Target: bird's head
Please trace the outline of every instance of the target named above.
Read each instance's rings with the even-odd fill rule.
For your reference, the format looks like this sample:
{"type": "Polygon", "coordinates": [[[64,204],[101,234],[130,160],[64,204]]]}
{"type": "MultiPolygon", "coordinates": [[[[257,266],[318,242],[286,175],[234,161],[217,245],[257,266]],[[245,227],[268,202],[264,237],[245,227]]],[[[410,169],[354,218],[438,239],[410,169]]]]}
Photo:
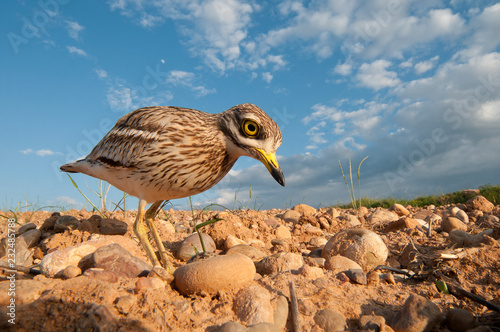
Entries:
{"type": "Polygon", "coordinates": [[[261,108],[249,103],[235,106],[222,113],[218,122],[218,126],[231,144],[228,148],[229,152],[237,157],[242,156],[248,156],[261,161],[266,167],[275,180],[283,186],[285,185],[285,181],[283,173],[278,164],[275,153],[277,149],[282,143],[282,137],[281,132],[276,122],[269,117],[261,108]]]}

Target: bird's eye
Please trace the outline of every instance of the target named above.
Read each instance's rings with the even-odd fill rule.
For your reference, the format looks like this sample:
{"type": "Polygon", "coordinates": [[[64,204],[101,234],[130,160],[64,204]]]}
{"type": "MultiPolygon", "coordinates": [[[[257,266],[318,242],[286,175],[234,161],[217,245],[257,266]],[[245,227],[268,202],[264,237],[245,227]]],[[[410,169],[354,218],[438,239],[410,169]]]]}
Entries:
{"type": "Polygon", "coordinates": [[[254,137],[258,135],[260,131],[260,126],[254,121],[249,119],[245,119],[242,124],[242,128],[244,133],[249,137],[254,137]]]}

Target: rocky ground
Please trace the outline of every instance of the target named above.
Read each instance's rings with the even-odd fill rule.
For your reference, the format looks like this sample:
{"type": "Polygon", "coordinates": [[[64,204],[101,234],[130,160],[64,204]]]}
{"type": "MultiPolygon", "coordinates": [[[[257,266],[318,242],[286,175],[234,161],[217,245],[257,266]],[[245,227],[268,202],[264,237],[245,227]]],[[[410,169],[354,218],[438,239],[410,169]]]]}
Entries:
{"type": "Polygon", "coordinates": [[[430,331],[500,331],[500,288],[500,208],[473,192],[467,204],[419,208],[395,204],[392,208],[348,210],[331,208],[316,209],[301,204],[290,210],[255,211],[251,210],[196,212],[197,222],[218,218],[223,219],[202,229],[207,256],[188,263],[196,246],[202,252],[198,236],[193,236],[193,214],[189,211],[162,211],[156,220],[160,235],[176,270],[174,282],[151,267],[133,232],[134,211],[108,213],[105,218],[87,211],[25,212],[17,214],[19,223],[13,225],[2,219],[0,254],[5,267],[0,275],[0,329],[5,330],[28,331],[48,330],[107,331],[430,331]],[[489,302],[489,308],[463,295],[462,289],[489,302]],[[439,293],[435,280],[445,281],[452,294],[439,293]],[[13,248],[19,271],[14,274],[9,264],[13,248]],[[9,228],[15,229],[15,241],[9,239],[9,228]]]}

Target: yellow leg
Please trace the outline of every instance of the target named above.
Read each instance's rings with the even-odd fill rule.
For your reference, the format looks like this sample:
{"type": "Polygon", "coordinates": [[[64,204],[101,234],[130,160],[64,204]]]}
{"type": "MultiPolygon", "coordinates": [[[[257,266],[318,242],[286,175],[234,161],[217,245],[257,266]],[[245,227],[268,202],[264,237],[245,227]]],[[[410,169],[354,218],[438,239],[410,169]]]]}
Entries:
{"type": "Polygon", "coordinates": [[[160,257],[162,265],[165,269],[165,270],[173,275],[174,269],[167,257],[167,253],[165,249],[156,227],[154,223],[154,219],[163,201],[155,201],[147,211],[145,215],[145,220],[151,232],[154,239],[159,252],[160,257]]]}
{"type": "Polygon", "coordinates": [[[149,242],[147,230],[144,223],[145,209],[147,202],[141,199],[140,198],[139,203],[137,216],[134,225],[134,230],[148,257],[154,266],[161,266],[157,258],[154,250],[150,242],[149,242]]]}

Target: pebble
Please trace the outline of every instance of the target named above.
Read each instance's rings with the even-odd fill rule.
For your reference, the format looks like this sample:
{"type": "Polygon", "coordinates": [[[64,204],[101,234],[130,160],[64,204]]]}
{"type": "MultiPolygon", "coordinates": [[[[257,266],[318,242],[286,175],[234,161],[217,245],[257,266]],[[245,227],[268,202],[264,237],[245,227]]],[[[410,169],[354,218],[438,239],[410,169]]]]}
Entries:
{"type": "Polygon", "coordinates": [[[421,296],[413,294],[408,297],[400,311],[396,315],[392,326],[395,332],[414,332],[431,331],[442,322],[443,316],[438,306],[429,300],[421,296]]]}
{"type": "Polygon", "coordinates": [[[373,315],[361,315],[359,321],[361,329],[368,331],[378,332],[383,330],[385,326],[385,318],[381,316],[373,315]]]}
{"type": "Polygon", "coordinates": [[[72,216],[66,215],[64,216],[60,216],[56,221],[53,228],[57,232],[63,232],[67,230],[72,230],[77,229],[80,225],[80,221],[76,218],[72,216]]]}
{"type": "Polygon", "coordinates": [[[260,260],[266,256],[266,254],[260,250],[251,246],[245,244],[241,244],[231,247],[226,253],[226,255],[242,254],[250,258],[254,261],[256,261],[260,260]]]}
{"type": "Polygon", "coordinates": [[[190,294],[202,292],[215,293],[219,291],[235,289],[240,288],[253,281],[256,270],[253,261],[248,257],[241,255],[223,255],[184,265],[176,269],[174,273],[175,281],[177,288],[184,294],[190,294]]]}
{"type": "Polygon", "coordinates": [[[233,310],[240,320],[245,324],[250,325],[265,322],[274,323],[274,312],[271,303],[271,295],[267,289],[259,285],[250,285],[238,291],[233,301],[233,310]]]}
{"type": "Polygon", "coordinates": [[[386,282],[387,284],[394,285],[396,284],[394,277],[392,273],[385,273],[380,275],[380,279],[386,282]]]}
{"type": "Polygon", "coordinates": [[[326,269],[333,271],[333,274],[337,274],[337,273],[346,271],[349,269],[362,269],[362,268],[359,264],[352,260],[346,257],[338,255],[334,255],[336,256],[330,256],[325,259],[325,265],[324,265],[326,269]]]}
{"type": "Polygon", "coordinates": [[[133,278],[148,272],[152,269],[152,266],[144,262],[131,254],[121,246],[118,244],[114,243],[98,248],[93,254],[94,267],[101,268],[116,273],[117,275],[129,277],[133,278]]]}
{"type": "Polygon", "coordinates": [[[287,252],[281,252],[264,258],[260,261],[255,264],[258,273],[262,275],[266,275],[291,270],[298,270],[303,264],[304,266],[304,261],[301,255],[287,252]]]}
{"type": "Polygon", "coordinates": [[[41,235],[41,231],[35,228],[36,229],[29,229],[21,234],[18,238],[19,238],[23,239],[27,246],[29,248],[33,247],[37,245],[40,239],[41,235]]]}
{"type": "Polygon", "coordinates": [[[30,230],[35,229],[37,227],[35,223],[27,223],[23,225],[16,231],[16,236],[22,235],[24,233],[30,230]]]}
{"type": "Polygon", "coordinates": [[[17,238],[15,244],[15,261],[17,265],[28,266],[28,267],[33,265],[33,251],[29,250],[27,245],[23,238],[17,238]]]}
{"type": "Polygon", "coordinates": [[[459,219],[455,217],[447,217],[442,220],[441,227],[443,231],[449,233],[453,230],[458,229],[463,231],[467,231],[467,225],[465,224],[459,219]]]}
{"type": "Polygon", "coordinates": [[[373,224],[385,224],[395,220],[399,219],[399,216],[394,212],[384,209],[378,209],[368,216],[367,221],[368,223],[373,224]]]}
{"type": "Polygon", "coordinates": [[[320,227],[314,226],[310,224],[305,224],[307,225],[304,225],[303,229],[305,233],[311,235],[315,236],[322,235],[323,233],[322,229],[320,227]]]}
{"type": "Polygon", "coordinates": [[[283,214],[282,219],[286,222],[296,224],[298,223],[301,216],[302,215],[298,212],[293,210],[288,210],[283,214]]]}
{"type": "Polygon", "coordinates": [[[343,217],[343,219],[347,221],[347,226],[353,228],[361,225],[361,223],[359,219],[355,216],[350,214],[348,214],[343,217]]]}
{"type": "MultiPolygon", "coordinates": [[[[43,282],[35,280],[25,279],[16,279],[14,288],[15,288],[15,301],[16,306],[25,304],[30,303],[36,300],[40,297],[42,293],[47,287],[43,282]]],[[[2,308],[6,306],[11,303],[11,295],[8,293],[12,291],[8,289],[12,288],[10,281],[0,282],[0,305],[2,308]]]]}
{"type": "Polygon", "coordinates": [[[100,220],[100,233],[104,235],[123,235],[127,232],[128,226],[126,222],[116,219],[109,218],[105,218],[100,220]]]}
{"type": "Polygon", "coordinates": [[[326,238],[322,237],[314,237],[310,239],[307,245],[307,249],[312,250],[318,249],[322,249],[326,244],[328,241],[326,238]]]}
{"type": "Polygon", "coordinates": [[[118,297],[114,302],[115,307],[120,313],[124,314],[128,314],[130,310],[136,302],[135,296],[131,295],[123,295],[125,296],[118,297]]]}
{"type": "Polygon", "coordinates": [[[105,269],[99,268],[88,268],[90,269],[86,269],[83,273],[83,276],[89,277],[89,278],[102,281],[105,282],[112,283],[116,283],[119,279],[117,274],[113,272],[104,270],[105,269]]]}
{"type": "MultiPolygon", "coordinates": [[[[186,261],[196,254],[195,247],[198,252],[203,252],[202,246],[200,240],[198,233],[193,233],[185,238],[182,242],[177,252],[177,258],[186,261]]],[[[214,240],[207,234],[201,233],[206,251],[207,252],[215,252],[216,246],[214,240]]]]}
{"type": "Polygon", "coordinates": [[[330,216],[331,218],[335,218],[339,216],[340,214],[340,213],[337,209],[333,208],[328,208],[326,212],[326,214],[330,216]]]}
{"type": "Polygon", "coordinates": [[[389,208],[389,211],[393,211],[394,212],[400,216],[406,216],[410,213],[403,205],[396,203],[389,208]]]}
{"type": "Polygon", "coordinates": [[[290,231],[289,228],[283,225],[279,225],[274,231],[275,233],[275,237],[278,239],[288,239],[292,236],[290,231]]]}
{"type": "Polygon", "coordinates": [[[60,274],[61,278],[66,279],[70,279],[82,274],[82,272],[80,268],[76,266],[70,265],[65,268],[65,269],[61,271],[58,275],[60,274]]]}
{"type": "Polygon", "coordinates": [[[237,245],[243,244],[247,244],[246,242],[238,238],[233,235],[228,235],[225,241],[225,246],[226,250],[227,250],[237,245]]]}
{"type": "Polygon", "coordinates": [[[223,324],[213,331],[216,332],[277,332],[282,331],[274,325],[270,323],[260,323],[246,327],[237,322],[232,321],[223,324]]]}
{"type": "Polygon", "coordinates": [[[111,312],[106,305],[99,305],[93,302],[91,306],[87,311],[81,313],[82,318],[76,321],[75,331],[111,331],[117,329],[112,327],[116,326],[115,325],[115,321],[111,312]]]}
{"type": "Polygon", "coordinates": [[[164,290],[166,285],[165,284],[161,279],[153,277],[153,278],[144,277],[140,277],[136,282],[136,288],[137,292],[142,291],[147,289],[154,290],[164,290]]]}
{"type": "Polygon", "coordinates": [[[346,321],[345,317],[341,314],[329,308],[318,311],[313,318],[317,325],[321,327],[325,332],[330,332],[343,331],[346,327],[346,321]]]}
{"type": "Polygon", "coordinates": [[[277,330],[282,331],[285,329],[287,321],[288,321],[289,307],[288,301],[286,297],[282,295],[280,295],[272,301],[270,302],[273,303],[274,301],[274,306],[275,308],[273,316],[274,318],[274,325],[279,329],[277,330]]]}
{"type": "Polygon", "coordinates": [[[374,270],[367,273],[367,284],[375,284],[379,282],[380,280],[380,273],[376,270],[374,270]]]}
{"type": "Polygon", "coordinates": [[[60,214],[58,213],[53,213],[50,218],[45,219],[40,229],[42,233],[46,231],[48,231],[54,229],[55,224],[58,219],[60,216],[60,214]]]}
{"type": "Polygon", "coordinates": [[[293,207],[292,210],[297,212],[301,215],[313,215],[316,213],[316,209],[308,205],[304,204],[298,204],[293,207]]]}
{"type": "Polygon", "coordinates": [[[463,223],[468,224],[469,222],[469,220],[468,216],[465,211],[464,211],[457,207],[453,207],[451,210],[452,215],[461,220],[463,223]]]}
{"type": "Polygon", "coordinates": [[[307,265],[303,265],[303,266],[299,268],[298,273],[308,279],[316,279],[324,276],[324,274],[323,269],[322,269],[318,267],[314,267],[307,265]]]}
{"type": "Polygon", "coordinates": [[[452,308],[447,311],[445,320],[447,325],[448,329],[454,332],[464,332],[470,329],[474,328],[475,322],[475,318],[473,314],[469,311],[464,309],[456,308],[452,308]]]}
{"type": "Polygon", "coordinates": [[[368,284],[367,283],[367,277],[365,272],[361,269],[348,269],[345,273],[352,283],[364,285],[368,284]]]}
{"type": "Polygon", "coordinates": [[[341,255],[350,259],[356,262],[366,271],[372,270],[374,268],[379,265],[384,264],[388,256],[388,249],[381,237],[376,233],[366,229],[348,229],[335,234],[328,242],[325,246],[322,252],[322,257],[326,259],[331,256],[341,255]]]}
{"type": "Polygon", "coordinates": [[[470,199],[465,203],[469,211],[475,210],[479,210],[483,212],[490,212],[494,209],[494,204],[488,201],[484,196],[479,195],[470,199]]]}
{"type": "Polygon", "coordinates": [[[386,233],[393,232],[401,230],[411,229],[415,228],[421,224],[415,219],[408,217],[405,216],[395,221],[391,222],[384,228],[383,232],[386,233]]]}

